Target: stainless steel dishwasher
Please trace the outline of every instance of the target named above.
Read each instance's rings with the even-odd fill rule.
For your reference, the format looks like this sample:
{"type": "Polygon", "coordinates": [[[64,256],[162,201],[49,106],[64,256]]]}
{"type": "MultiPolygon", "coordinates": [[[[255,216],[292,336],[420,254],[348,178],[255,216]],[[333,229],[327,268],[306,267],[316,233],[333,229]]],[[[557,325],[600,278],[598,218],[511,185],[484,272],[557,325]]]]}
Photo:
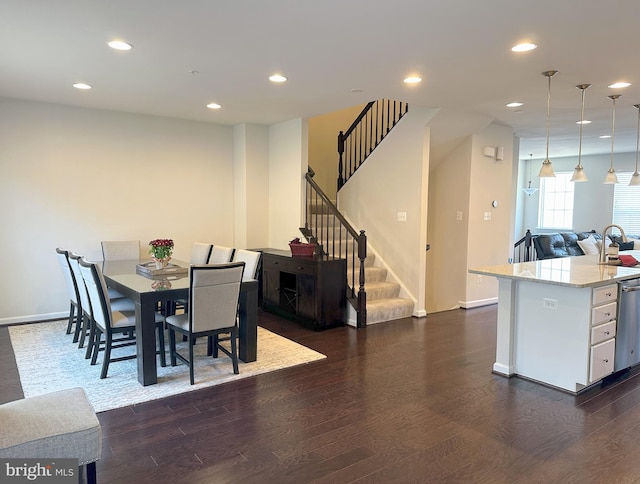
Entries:
{"type": "Polygon", "coordinates": [[[616,346],[614,371],[622,370],[640,363],[640,278],[636,278],[619,282],[618,301],[618,311],[616,337],[616,346]]]}

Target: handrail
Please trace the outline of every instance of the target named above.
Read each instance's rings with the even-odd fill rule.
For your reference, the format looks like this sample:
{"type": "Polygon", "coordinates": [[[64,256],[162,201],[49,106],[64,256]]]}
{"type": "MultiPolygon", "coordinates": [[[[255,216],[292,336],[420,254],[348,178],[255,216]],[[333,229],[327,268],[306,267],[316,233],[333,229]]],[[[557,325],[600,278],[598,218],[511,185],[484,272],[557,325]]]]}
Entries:
{"type": "Polygon", "coordinates": [[[529,228],[527,230],[524,236],[514,244],[513,261],[514,263],[523,262],[527,262],[531,261],[536,260],[536,252],[532,248],[533,236],[529,228]]]}
{"type": "Polygon", "coordinates": [[[384,138],[408,111],[408,104],[404,102],[386,100],[385,99],[368,102],[355,120],[345,132],[340,131],[338,135],[338,172],[337,187],[338,191],[363,163],[384,138]]]}
{"type": "Polygon", "coordinates": [[[364,230],[358,232],[345,218],[313,178],[314,173],[310,166],[305,176],[306,182],[306,199],[305,226],[300,229],[303,235],[309,240],[317,243],[324,254],[346,259],[347,267],[352,269],[347,281],[348,287],[347,298],[356,311],[357,315],[356,327],[360,328],[365,327],[367,318],[366,305],[365,274],[365,260],[367,256],[367,239],[364,230]],[[312,218],[311,207],[316,206],[315,220],[310,224],[312,218]],[[357,283],[358,289],[356,294],[356,273],[358,273],[357,283]],[[358,266],[356,271],[356,261],[358,261],[358,266]]]}

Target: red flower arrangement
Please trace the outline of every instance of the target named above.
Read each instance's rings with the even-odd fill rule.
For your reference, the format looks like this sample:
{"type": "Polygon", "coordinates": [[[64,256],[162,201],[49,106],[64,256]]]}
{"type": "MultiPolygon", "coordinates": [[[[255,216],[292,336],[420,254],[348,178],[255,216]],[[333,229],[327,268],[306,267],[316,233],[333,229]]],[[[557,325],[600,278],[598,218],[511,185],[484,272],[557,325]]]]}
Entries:
{"type": "Polygon", "coordinates": [[[151,254],[154,259],[170,259],[173,250],[174,244],[172,239],[155,239],[149,242],[149,254],[151,254]]]}

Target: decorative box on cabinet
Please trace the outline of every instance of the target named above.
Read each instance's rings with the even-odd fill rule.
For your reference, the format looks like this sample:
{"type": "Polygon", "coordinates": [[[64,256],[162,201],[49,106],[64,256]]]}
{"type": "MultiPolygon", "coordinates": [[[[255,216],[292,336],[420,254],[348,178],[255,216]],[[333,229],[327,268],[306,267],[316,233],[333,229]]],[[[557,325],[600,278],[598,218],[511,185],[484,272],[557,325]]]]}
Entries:
{"type": "Polygon", "coordinates": [[[289,251],[270,249],[264,249],[262,260],[262,305],[264,310],[295,320],[316,330],[344,324],[346,313],[346,260],[321,255],[307,256],[292,256],[289,251]]]}

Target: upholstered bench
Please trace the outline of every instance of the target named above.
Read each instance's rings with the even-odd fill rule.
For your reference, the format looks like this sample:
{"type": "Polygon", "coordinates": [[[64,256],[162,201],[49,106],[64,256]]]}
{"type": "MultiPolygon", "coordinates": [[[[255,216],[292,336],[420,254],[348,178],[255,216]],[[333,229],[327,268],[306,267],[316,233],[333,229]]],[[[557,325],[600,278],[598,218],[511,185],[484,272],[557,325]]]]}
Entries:
{"type": "Polygon", "coordinates": [[[101,456],[102,441],[100,424],[83,388],[74,388],[6,403],[0,406],[0,458],[77,458],[80,466],[86,465],[87,482],[96,482],[96,468],[95,463],[101,456]]]}

